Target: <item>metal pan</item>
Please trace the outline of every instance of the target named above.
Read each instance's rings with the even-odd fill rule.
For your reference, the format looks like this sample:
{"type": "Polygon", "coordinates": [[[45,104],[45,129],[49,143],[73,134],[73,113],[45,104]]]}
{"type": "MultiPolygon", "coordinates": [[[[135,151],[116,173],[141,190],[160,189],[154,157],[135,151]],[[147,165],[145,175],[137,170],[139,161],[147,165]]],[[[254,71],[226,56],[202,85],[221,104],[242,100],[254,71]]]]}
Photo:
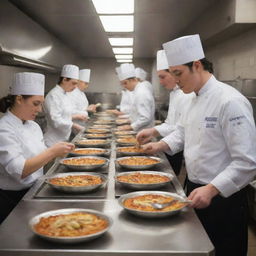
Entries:
{"type": "Polygon", "coordinates": [[[110,129],[96,128],[89,128],[84,131],[87,133],[92,133],[92,134],[96,133],[94,134],[99,133],[104,133],[102,134],[106,133],[110,133],[112,131],[110,129]]]}
{"type": "Polygon", "coordinates": [[[81,170],[79,171],[88,170],[92,170],[103,167],[104,166],[108,165],[109,161],[107,158],[94,156],[82,156],[84,157],[79,157],[65,158],[60,160],[60,164],[61,164],[69,168],[69,169],[76,170],[81,170]],[[104,163],[100,164],[82,164],[84,165],[69,164],[65,163],[66,160],[79,159],[93,159],[91,158],[98,160],[104,160],[104,163]]]}
{"type": "Polygon", "coordinates": [[[130,135],[134,135],[137,133],[135,131],[129,130],[125,131],[127,130],[124,131],[120,130],[115,130],[114,133],[115,136],[120,137],[130,135]]]}
{"type": "Polygon", "coordinates": [[[145,155],[145,152],[139,152],[133,151],[135,152],[129,152],[128,150],[133,148],[137,148],[133,146],[128,146],[126,147],[118,147],[116,148],[116,152],[121,155],[131,156],[138,155],[136,156],[141,155],[145,155]]]}
{"type": "Polygon", "coordinates": [[[68,153],[72,156],[102,156],[108,155],[110,154],[110,150],[109,149],[97,148],[75,148],[72,152],[68,153]],[[87,151],[89,153],[84,152],[83,154],[83,151],[87,151]]]}
{"type": "Polygon", "coordinates": [[[137,172],[134,171],[130,172],[123,172],[116,175],[115,178],[116,182],[128,188],[133,189],[142,190],[153,189],[157,189],[165,186],[170,183],[173,178],[173,175],[166,173],[154,171],[147,171],[137,172]],[[125,176],[127,176],[136,174],[137,173],[145,175],[157,175],[166,177],[170,180],[167,181],[151,183],[146,183],[142,184],[137,182],[126,182],[120,181],[119,182],[118,177],[125,176]]]}
{"type": "Polygon", "coordinates": [[[140,170],[147,169],[154,167],[158,165],[162,162],[162,159],[157,157],[147,156],[132,156],[128,157],[121,157],[116,159],[116,163],[120,166],[124,168],[132,169],[136,170],[140,170]],[[137,159],[139,160],[143,158],[144,160],[144,158],[156,160],[158,161],[156,163],[141,165],[129,165],[120,163],[120,160],[131,159],[129,158],[137,159]]]}
{"type": "Polygon", "coordinates": [[[101,236],[109,230],[113,223],[113,221],[110,217],[105,214],[101,212],[89,209],[71,208],[67,208],[65,209],[61,209],[44,212],[35,216],[29,220],[29,226],[33,233],[40,237],[49,241],[60,243],[70,244],[75,243],[84,242],[92,240],[101,236]],[[62,214],[69,214],[74,213],[76,212],[91,213],[107,221],[108,224],[106,228],[98,232],[93,234],[80,236],[72,237],[56,237],[44,235],[37,232],[34,227],[40,220],[41,218],[45,218],[62,214]]]}
{"type": "Polygon", "coordinates": [[[177,194],[168,192],[156,191],[139,191],[137,192],[133,192],[123,195],[118,199],[119,203],[124,209],[130,213],[141,217],[150,218],[160,218],[175,215],[181,212],[181,210],[185,208],[188,205],[184,203],[184,206],[178,209],[174,210],[165,211],[161,210],[151,211],[144,211],[135,209],[127,208],[124,204],[125,200],[131,198],[144,195],[160,195],[168,197],[172,197],[178,200],[182,201],[186,200],[185,198],[177,194]]]}
{"type": "Polygon", "coordinates": [[[121,137],[116,139],[116,143],[119,145],[124,146],[133,146],[137,144],[137,141],[135,137],[133,136],[123,136],[121,137]],[[131,141],[127,140],[127,141],[124,139],[129,139],[129,138],[133,139],[131,141]]]}
{"type": "Polygon", "coordinates": [[[112,134],[108,133],[102,134],[104,133],[96,133],[94,134],[88,133],[82,136],[83,137],[89,139],[106,139],[112,137],[112,134]]]}
{"type": "Polygon", "coordinates": [[[107,180],[106,176],[103,175],[98,173],[90,172],[73,172],[71,173],[62,173],[50,176],[45,179],[45,182],[51,187],[57,190],[68,193],[84,193],[94,191],[102,187],[106,184],[107,180]],[[57,185],[52,183],[51,180],[51,179],[56,178],[62,178],[67,177],[70,176],[91,176],[98,177],[100,178],[102,182],[100,184],[92,185],[77,186],[57,185]]]}
{"type": "Polygon", "coordinates": [[[76,146],[81,147],[105,147],[110,146],[111,142],[110,140],[104,139],[81,139],[79,140],[74,142],[76,146]]]}

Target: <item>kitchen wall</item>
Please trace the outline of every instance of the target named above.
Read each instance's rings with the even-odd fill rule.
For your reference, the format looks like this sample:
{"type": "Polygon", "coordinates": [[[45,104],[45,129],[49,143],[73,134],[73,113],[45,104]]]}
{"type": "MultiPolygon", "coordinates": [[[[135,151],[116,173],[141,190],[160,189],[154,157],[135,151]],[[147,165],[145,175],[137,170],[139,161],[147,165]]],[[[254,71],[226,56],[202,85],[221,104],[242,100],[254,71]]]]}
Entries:
{"type": "MultiPolygon", "coordinates": [[[[209,60],[213,62],[215,70],[216,77],[221,80],[233,80],[239,77],[242,78],[247,78],[256,79],[256,29],[252,29],[228,40],[221,42],[206,50],[206,55],[209,60]]],[[[256,95],[256,89],[255,92],[256,95]]]]}

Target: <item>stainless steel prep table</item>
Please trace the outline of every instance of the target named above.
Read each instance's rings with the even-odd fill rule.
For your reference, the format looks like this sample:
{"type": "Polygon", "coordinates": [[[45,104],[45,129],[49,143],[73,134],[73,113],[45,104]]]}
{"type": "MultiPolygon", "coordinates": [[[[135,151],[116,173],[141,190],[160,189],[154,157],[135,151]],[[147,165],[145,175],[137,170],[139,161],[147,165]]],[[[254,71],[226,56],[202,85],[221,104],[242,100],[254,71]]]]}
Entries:
{"type": "MultiPolygon", "coordinates": [[[[169,255],[196,255],[201,256],[210,255],[214,255],[214,248],[193,210],[188,208],[183,211],[178,215],[167,218],[159,219],[146,219],[134,216],[124,211],[115,198],[115,185],[114,178],[116,167],[114,161],[116,157],[115,148],[115,142],[113,141],[111,146],[111,150],[110,162],[108,172],[108,181],[106,198],[95,199],[95,197],[89,198],[61,198],[50,197],[37,199],[35,196],[38,192],[39,188],[43,186],[43,179],[38,181],[3,223],[0,227],[0,255],[7,256],[57,256],[84,255],[111,256],[118,255],[127,256],[160,255],[164,256],[169,255]],[[113,225],[105,235],[92,241],[70,245],[52,243],[39,238],[32,233],[28,226],[29,219],[42,212],[61,208],[88,208],[98,210],[107,214],[113,218],[113,225]]],[[[182,195],[184,193],[182,187],[175,176],[170,187],[171,192],[176,192],[182,195]]],[[[173,173],[164,155],[160,154],[161,158],[165,159],[161,168],[165,171],[173,173]]],[[[56,162],[48,172],[47,175],[55,173],[60,165],[56,162]]]]}

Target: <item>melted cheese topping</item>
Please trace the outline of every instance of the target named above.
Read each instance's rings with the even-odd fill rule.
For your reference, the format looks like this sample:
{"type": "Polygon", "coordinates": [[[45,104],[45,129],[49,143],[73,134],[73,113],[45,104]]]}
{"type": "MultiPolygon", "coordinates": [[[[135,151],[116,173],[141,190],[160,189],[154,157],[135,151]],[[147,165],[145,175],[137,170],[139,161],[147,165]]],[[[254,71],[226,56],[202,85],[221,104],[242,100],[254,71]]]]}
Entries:
{"type": "Polygon", "coordinates": [[[55,237],[72,237],[83,236],[93,234],[102,231],[108,227],[108,222],[104,219],[94,214],[81,212],[75,212],[77,213],[65,214],[61,214],[54,216],[46,217],[42,217],[38,223],[34,225],[34,229],[39,233],[43,235],[55,237]]]}

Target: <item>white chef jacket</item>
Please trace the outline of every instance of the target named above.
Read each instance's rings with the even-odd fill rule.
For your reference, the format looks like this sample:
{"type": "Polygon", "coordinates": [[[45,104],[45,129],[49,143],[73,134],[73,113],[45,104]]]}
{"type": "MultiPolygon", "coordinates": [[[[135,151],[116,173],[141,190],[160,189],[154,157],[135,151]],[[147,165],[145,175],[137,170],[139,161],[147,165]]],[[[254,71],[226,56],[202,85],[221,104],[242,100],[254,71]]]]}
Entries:
{"type": "Polygon", "coordinates": [[[67,93],[70,98],[72,105],[72,114],[82,114],[88,117],[88,114],[87,109],[89,105],[88,100],[84,92],[83,92],[78,88],[76,88],[72,91],[67,93]]]}
{"type": "Polygon", "coordinates": [[[155,107],[155,102],[152,94],[146,85],[142,83],[138,83],[135,88],[133,92],[134,101],[132,105],[131,114],[130,112],[131,125],[134,131],[138,131],[146,128],[153,127],[154,123],[155,107]]]}
{"type": "Polygon", "coordinates": [[[187,171],[189,180],[195,183],[202,184],[206,184],[211,183],[219,190],[224,197],[227,197],[238,191],[249,183],[252,178],[256,175],[256,133],[251,104],[247,99],[235,89],[230,86],[219,81],[212,75],[211,77],[192,100],[188,110],[182,122],[173,133],[163,139],[169,146],[173,153],[180,151],[184,147],[184,153],[187,171]]]}
{"type": "Polygon", "coordinates": [[[47,125],[45,135],[44,133],[45,144],[49,147],[58,142],[63,141],[67,141],[69,138],[73,124],[72,119],[72,104],[68,95],[61,86],[57,85],[47,94],[45,99],[44,106],[44,110],[46,115],[47,125]]]}
{"type": "Polygon", "coordinates": [[[26,160],[35,156],[41,153],[46,149],[43,139],[43,134],[41,129],[37,123],[33,121],[25,121],[24,123],[16,116],[9,111],[8,110],[0,120],[0,188],[6,190],[20,190],[28,188],[33,185],[36,180],[43,175],[43,167],[39,169],[30,175],[23,179],[21,177],[24,167],[26,160]]]}
{"type": "Polygon", "coordinates": [[[129,115],[130,114],[133,103],[134,98],[133,93],[133,91],[126,90],[122,90],[122,94],[120,104],[120,111],[126,114],[127,115],[129,115]]]}
{"type": "Polygon", "coordinates": [[[149,81],[145,80],[140,82],[145,85],[147,88],[148,86],[148,88],[153,95],[153,87],[151,83],[149,81]]]}
{"type": "Polygon", "coordinates": [[[169,102],[168,113],[165,122],[160,125],[154,127],[162,137],[166,136],[175,130],[175,126],[179,121],[185,110],[187,105],[188,105],[192,98],[194,94],[195,93],[185,94],[177,85],[170,93],[169,102]]]}

